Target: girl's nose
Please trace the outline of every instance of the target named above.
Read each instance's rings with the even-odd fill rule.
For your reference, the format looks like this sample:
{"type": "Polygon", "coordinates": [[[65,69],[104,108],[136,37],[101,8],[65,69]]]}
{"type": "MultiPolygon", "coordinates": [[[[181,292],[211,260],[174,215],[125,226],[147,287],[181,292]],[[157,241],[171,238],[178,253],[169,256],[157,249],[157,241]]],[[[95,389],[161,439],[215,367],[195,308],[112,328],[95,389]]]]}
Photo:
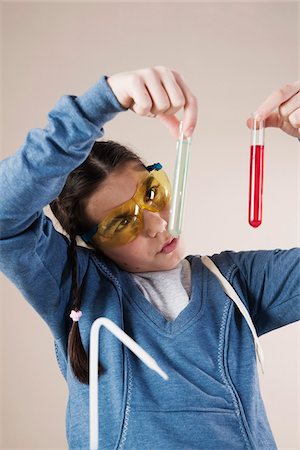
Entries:
{"type": "Polygon", "coordinates": [[[167,226],[167,221],[162,218],[158,212],[154,212],[147,210],[143,210],[144,234],[150,237],[154,237],[159,233],[160,233],[166,230],[167,226]]]}

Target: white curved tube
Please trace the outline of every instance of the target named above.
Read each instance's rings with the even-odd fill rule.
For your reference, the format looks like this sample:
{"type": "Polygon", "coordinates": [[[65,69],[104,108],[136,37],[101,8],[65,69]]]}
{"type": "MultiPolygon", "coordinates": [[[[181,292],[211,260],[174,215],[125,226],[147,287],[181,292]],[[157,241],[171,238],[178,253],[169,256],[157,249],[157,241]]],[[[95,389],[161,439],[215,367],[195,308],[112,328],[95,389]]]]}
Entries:
{"type": "Polygon", "coordinates": [[[168,380],[168,375],[162,370],[151,356],[120,328],[112,321],[104,317],[100,317],[93,322],[90,334],[90,349],[89,372],[89,377],[90,425],[90,450],[98,450],[99,435],[98,408],[98,363],[99,341],[99,331],[101,326],[104,326],[135,354],[140,359],[151,369],[158,373],[164,380],[168,380]]]}

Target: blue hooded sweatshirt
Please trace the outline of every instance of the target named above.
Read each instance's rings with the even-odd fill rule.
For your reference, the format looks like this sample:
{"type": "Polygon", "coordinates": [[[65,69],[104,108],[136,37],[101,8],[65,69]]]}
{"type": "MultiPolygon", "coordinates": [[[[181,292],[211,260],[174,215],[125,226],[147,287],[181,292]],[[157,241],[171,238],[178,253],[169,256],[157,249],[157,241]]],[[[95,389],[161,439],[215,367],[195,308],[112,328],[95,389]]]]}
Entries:
{"type": "MultiPolygon", "coordinates": [[[[105,450],[119,449],[138,450],[222,450],[275,450],[276,446],[269,426],[259,388],[254,345],[252,335],[244,318],[223,290],[217,279],[203,264],[199,256],[187,256],[192,273],[190,302],[174,321],[167,321],[143,295],[130,275],[107,258],[98,256],[90,249],[78,247],[78,282],[81,288],[83,317],[78,322],[84,348],[88,353],[90,328],[95,319],[101,316],[111,319],[153,356],[170,378],[167,382],[150,370],[104,328],[101,332],[99,359],[104,371],[99,380],[99,448],[105,450]]],[[[42,208],[59,195],[69,174],[86,159],[95,140],[103,135],[103,125],[123,109],[108,86],[105,76],[81,97],[63,96],[49,115],[49,122],[45,129],[31,129],[20,151],[1,162],[1,206],[0,210],[1,230],[0,268],[49,326],[54,338],[57,361],[68,386],[69,396],[66,413],[67,438],[70,450],[89,449],[89,386],[79,382],[72,373],[67,348],[67,340],[72,323],[70,316],[71,273],[67,253],[69,240],[54,229],[51,220],[44,215],[42,208]]],[[[259,336],[300,319],[300,248],[290,250],[225,252],[210,257],[234,288],[249,312],[259,336]]]]}

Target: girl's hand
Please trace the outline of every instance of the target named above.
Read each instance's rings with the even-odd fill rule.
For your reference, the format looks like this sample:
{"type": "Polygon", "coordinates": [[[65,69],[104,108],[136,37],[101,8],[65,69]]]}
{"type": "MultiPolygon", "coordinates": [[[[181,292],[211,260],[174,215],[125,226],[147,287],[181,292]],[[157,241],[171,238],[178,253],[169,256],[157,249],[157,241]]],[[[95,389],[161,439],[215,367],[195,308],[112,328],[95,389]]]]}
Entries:
{"type": "MultiPolygon", "coordinates": [[[[259,107],[254,115],[259,120],[265,120],[265,127],[276,127],[281,129],[288,134],[295,137],[300,137],[300,80],[284,86],[280,89],[272,93],[259,107]]],[[[247,119],[247,126],[250,128],[252,124],[252,119],[247,119]]]]}
{"type": "Polygon", "coordinates": [[[180,74],[163,66],[158,66],[153,68],[147,68],[130,72],[121,73],[110,76],[107,80],[108,83],[121,105],[134,111],[137,115],[152,117],[157,117],[161,122],[165,124],[170,131],[176,138],[178,137],[179,121],[175,114],[184,107],[183,130],[186,137],[191,136],[196,125],[197,117],[197,102],[196,98],[192,93],[180,74]]]}

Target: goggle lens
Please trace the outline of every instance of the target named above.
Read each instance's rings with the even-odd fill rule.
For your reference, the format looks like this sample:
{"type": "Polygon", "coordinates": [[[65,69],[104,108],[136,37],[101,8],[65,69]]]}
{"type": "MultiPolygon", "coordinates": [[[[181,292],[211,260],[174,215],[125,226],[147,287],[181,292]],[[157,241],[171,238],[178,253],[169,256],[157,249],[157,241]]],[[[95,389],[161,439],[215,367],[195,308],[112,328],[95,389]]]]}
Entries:
{"type": "Polygon", "coordinates": [[[101,222],[98,226],[96,233],[92,238],[92,242],[101,246],[117,246],[126,244],[132,242],[142,230],[143,224],[142,210],[145,209],[153,212],[157,212],[161,211],[169,204],[171,196],[171,186],[168,178],[166,174],[163,170],[154,170],[143,177],[134,196],[128,201],[111,211],[101,222]]]}

